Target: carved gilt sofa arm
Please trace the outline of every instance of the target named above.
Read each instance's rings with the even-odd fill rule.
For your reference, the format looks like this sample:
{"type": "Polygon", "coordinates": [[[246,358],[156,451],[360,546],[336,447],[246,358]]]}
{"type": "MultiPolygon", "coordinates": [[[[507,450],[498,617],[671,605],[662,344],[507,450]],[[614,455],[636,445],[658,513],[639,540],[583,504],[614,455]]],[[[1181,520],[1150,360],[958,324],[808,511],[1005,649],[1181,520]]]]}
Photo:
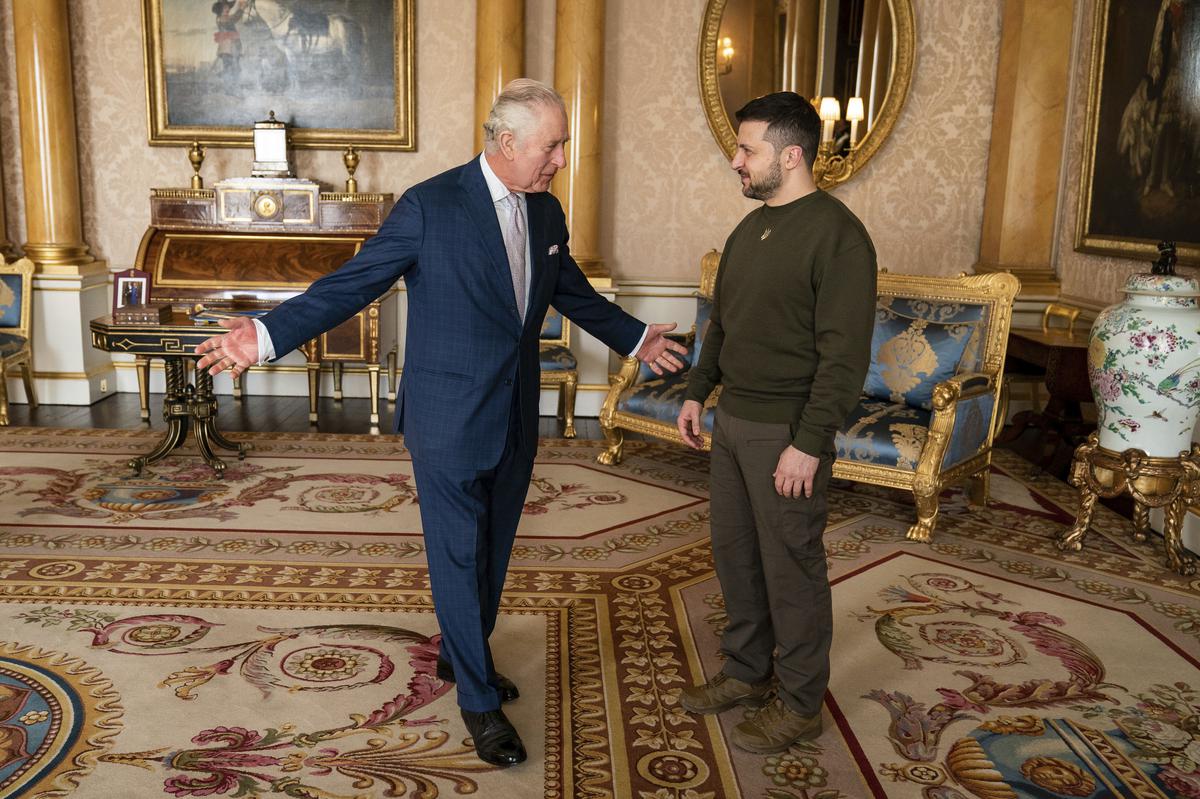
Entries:
{"type": "Polygon", "coordinates": [[[929,474],[936,474],[976,454],[990,445],[997,431],[995,415],[997,409],[996,390],[998,375],[992,373],[969,372],[956,375],[935,386],[932,397],[933,415],[930,422],[928,438],[917,472],[926,466],[929,474]]]}

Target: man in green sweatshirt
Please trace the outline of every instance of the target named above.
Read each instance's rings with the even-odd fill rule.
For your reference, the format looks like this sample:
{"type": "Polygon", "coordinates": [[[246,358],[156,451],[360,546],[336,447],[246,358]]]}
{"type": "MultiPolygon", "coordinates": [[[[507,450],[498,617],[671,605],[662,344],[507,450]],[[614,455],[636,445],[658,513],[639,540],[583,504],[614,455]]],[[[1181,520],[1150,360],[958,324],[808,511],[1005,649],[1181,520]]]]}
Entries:
{"type": "Polygon", "coordinates": [[[765,202],[741,221],[726,242],[717,278],[710,323],[699,362],[691,368],[687,398],[677,420],[680,433],[692,447],[700,447],[702,405],[719,384],[723,387],[716,410],[711,459],[711,534],[716,571],[724,593],[728,623],[722,638],[723,668],[709,683],[682,691],[680,704],[693,713],[717,713],[740,704],[761,708],[730,735],[734,745],[756,753],[776,752],[821,733],[821,706],[828,682],[832,623],[831,595],[822,538],[827,516],[826,493],[834,458],[834,436],[860,396],[869,363],[876,297],[876,254],[863,224],[841,202],[816,187],[812,173],[822,123],[809,101],[792,92],[779,92],[753,100],[739,111],[738,149],[731,166],[741,177],[743,195],[765,202]]]}

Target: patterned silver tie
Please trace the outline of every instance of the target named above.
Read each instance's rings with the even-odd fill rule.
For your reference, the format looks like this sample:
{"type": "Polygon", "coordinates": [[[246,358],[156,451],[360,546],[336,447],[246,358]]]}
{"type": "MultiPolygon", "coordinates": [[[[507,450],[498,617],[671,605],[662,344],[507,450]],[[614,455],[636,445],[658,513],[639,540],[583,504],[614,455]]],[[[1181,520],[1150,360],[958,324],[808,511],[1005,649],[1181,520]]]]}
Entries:
{"type": "Polygon", "coordinates": [[[526,252],[526,227],[521,204],[517,195],[511,192],[503,198],[509,209],[509,221],[504,233],[504,241],[508,257],[517,308],[522,322],[524,322],[526,310],[526,278],[525,274],[526,252]]]}

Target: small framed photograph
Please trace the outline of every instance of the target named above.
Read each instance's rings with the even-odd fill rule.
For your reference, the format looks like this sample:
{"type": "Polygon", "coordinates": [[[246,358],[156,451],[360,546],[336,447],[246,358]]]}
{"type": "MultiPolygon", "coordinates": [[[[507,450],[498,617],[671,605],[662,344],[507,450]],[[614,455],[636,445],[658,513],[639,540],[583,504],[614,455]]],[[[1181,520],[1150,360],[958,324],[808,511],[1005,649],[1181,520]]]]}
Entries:
{"type": "Polygon", "coordinates": [[[129,269],[114,274],[113,283],[112,309],[114,313],[119,309],[127,306],[147,304],[150,300],[150,274],[145,271],[134,269],[129,269]]]}

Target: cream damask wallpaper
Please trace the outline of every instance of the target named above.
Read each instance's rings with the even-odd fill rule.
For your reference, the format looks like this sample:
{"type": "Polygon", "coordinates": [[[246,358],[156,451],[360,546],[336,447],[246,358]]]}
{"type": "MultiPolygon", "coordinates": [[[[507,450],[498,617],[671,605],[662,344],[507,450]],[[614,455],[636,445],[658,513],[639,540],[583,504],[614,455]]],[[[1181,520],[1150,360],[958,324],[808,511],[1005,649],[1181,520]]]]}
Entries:
{"type": "Polygon", "coordinates": [[[25,239],[25,229],[22,192],[22,174],[19,160],[18,135],[18,117],[15,75],[15,64],[11,4],[0,2],[0,175],[3,179],[0,191],[5,210],[7,238],[19,246],[25,239]]]}
{"type": "MultiPolygon", "coordinates": [[[[607,0],[606,84],[601,251],[617,279],[682,282],[694,280],[701,254],[716,246],[753,205],[741,197],[727,162],[708,130],[698,96],[696,49],[705,0],[607,0]]],[[[918,42],[914,80],[905,109],[891,137],[864,172],[836,194],[863,219],[876,241],[880,264],[895,272],[950,274],[971,268],[978,253],[1001,15],[997,0],[915,0],[918,42]]],[[[72,0],[72,32],[86,240],[95,254],[122,268],[130,264],[147,221],[147,195],[152,186],[185,185],[191,172],[183,149],[147,146],[139,0],[72,0]]],[[[474,18],[473,0],[417,0],[417,153],[365,153],[358,173],[362,190],[402,192],[404,187],[466,160],[471,155],[474,18]]],[[[0,72],[0,156],[3,160],[10,238],[24,240],[12,57],[11,9],[0,2],[4,52],[0,72]]],[[[549,79],[553,66],[554,0],[527,0],[528,72],[549,79]]],[[[337,152],[299,151],[299,173],[339,186],[345,174],[337,152]]],[[[203,172],[208,181],[247,172],[249,150],[211,148],[203,172]]]]}

